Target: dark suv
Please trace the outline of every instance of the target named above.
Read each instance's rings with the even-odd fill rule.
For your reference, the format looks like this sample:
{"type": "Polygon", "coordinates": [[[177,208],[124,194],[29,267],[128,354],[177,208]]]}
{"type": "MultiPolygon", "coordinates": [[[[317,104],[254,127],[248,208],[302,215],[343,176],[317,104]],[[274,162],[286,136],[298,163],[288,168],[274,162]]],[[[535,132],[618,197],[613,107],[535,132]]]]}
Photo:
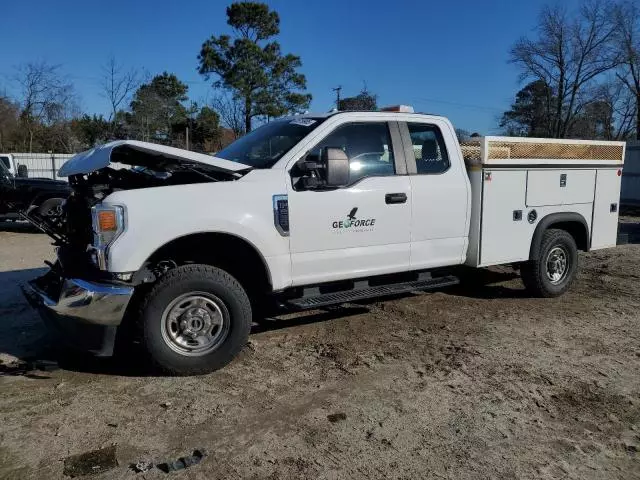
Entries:
{"type": "Polygon", "coordinates": [[[26,168],[21,168],[19,177],[14,177],[2,162],[0,162],[0,219],[18,219],[20,211],[37,213],[40,217],[57,216],[61,210],[62,204],[71,192],[68,182],[43,178],[26,178],[26,168]]]}

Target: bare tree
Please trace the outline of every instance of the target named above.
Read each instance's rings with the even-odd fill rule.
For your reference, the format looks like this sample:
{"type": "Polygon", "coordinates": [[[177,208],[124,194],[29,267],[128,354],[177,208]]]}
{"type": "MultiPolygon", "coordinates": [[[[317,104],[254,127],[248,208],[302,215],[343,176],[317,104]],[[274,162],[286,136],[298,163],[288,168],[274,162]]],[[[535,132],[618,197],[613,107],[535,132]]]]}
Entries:
{"type": "Polygon", "coordinates": [[[5,95],[0,95],[0,152],[10,149],[15,148],[11,143],[11,139],[19,129],[18,126],[20,110],[19,105],[14,102],[5,95]]]}
{"type": "Polygon", "coordinates": [[[118,64],[114,56],[111,56],[103,67],[102,72],[101,85],[105,98],[109,101],[110,107],[109,122],[115,120],[118,111],[123,104],[127,104],[132,95],[141,83],[141,75],[138,70],[134,69],[125,70],[123,66],[118,64]]]}
{"type": "Polygon", "coordinates": [[[617,78],[616,79],[602,86],[602,90],[601,99],[609,105],[611,109],[611,124],[610,128],[611,136],[607,140],[623,140],[631,138],[636,134],[636,126],[638,111],[637,97],[617,78]]]}
{"type": "Polygon", "coordinates": [[[235,98],[230,92],[226,92],[213,99],[210,106],[219,114],[222,126],[232,131],[235,140],[245,133],[245,124],[244,105],[242,100],[235,98]]]}
{"type": "Polygon", "coordinates": [[[511,49],[511,62],[520,66],[522,70],[522,80],[531,79],[542,80],[551,87],[555,98],[551,110],[551,119],[553,136],[563,138],[569,135],[577,116],[591,100],[586,94],[589,87],[598,77],[619,65],[620,57],[613,44],[616,29],[612,14],[612,4],[605,0],[590,0],[582,5],[576,15],[570,16],[565,8],[560,6],[546,7],[542,10],[537,28],[537,39],[522,37],[511,49]]]}
{"type": "Polygon", "coordinates": [[[633,131],[635,115],[635,103],[631,101],[630,95],[626,88],[621,82],[613,80],[607,83],[600,84],[590,91],[588,96],[592,99],[583,105],[575,118],[571,131],[571,137],[590,139],[621,140],[629,138],[633,131]]]}
{"type": "Polygon", "coordinates": [[[59,65],[51,65],[43,61],[28,63],[18,66],[14,78],[21,90],[21,104],[22,108],[21,119],[28,133],[28,146],[30,153],[33,148],[34,135],[37,128],[43,125],[47,126],[68,118],[75,112],[77,104],[75,92],[72,84],[61,74],[59,65]]]}
{"type": "Polygon", "coordinates": [[[632,96],[636,115],[635,119],[635,133],[636,139],[640,140],[640,8],[635,4],[628,1],[617,6],[615,10],[616,28],[616,43],[622,55],[622,62],[617,77],[626,87],[632,96]]]}

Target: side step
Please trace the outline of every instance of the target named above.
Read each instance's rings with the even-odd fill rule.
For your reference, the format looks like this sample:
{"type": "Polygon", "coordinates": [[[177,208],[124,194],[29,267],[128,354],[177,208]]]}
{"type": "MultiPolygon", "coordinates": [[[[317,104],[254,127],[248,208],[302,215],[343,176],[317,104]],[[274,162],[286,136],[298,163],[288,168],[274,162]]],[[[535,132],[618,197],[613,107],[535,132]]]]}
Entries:
{"type": "Polygon", "coordinates": [[[433,278],[427,275],[423,276],[417,280],[403,283],[398,283],[369,287],[367,281],[356,282],[355,287],[349,290],[331,293],[322,294],[317,286],[305,290],[305,295],[299,298],[289,300],[287,304],[298,309],[310,309],[356,301],[407,293],[414,291],[430,290],[459,284],[459,279],[454,276],[445,276],[433,278]]]}

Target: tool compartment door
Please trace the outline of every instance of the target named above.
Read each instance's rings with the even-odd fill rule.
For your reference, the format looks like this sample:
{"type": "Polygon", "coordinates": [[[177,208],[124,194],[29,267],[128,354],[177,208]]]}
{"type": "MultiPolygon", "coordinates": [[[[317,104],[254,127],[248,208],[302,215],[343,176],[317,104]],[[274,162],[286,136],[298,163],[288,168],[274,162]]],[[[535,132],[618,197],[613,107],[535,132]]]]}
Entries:
{"type": "Polygon", "coordinates": [[[481,217],[480,256],[482,265],[490,265],[515,262],[528,258],[530,247],[530,238],[535,227],[526,221],[525,197],[527,174],[527,170],[496,170],[484,169],[482,179],[483,201],[481,217]],[[521,217],[515,217],[515,212],[521,212],[521,217]]]}
{"type": "Polygon", "coordinates": [[[567,205],[589,203],[593,201],[594,195],[595,169],[580,170],[572,169],[562,170],[558,169],[552,170],[532,169],[528,171],[526,203],[528,207],[539,207],[553,205],[567,205]]]}
{"type": "Polygon", "coordinates": [[[598,249],[612,247],[616,245],[617,241],[619,209],[619,205],[621,182],[621,178],[618,174],[618,168],[614,169],[601,169],[597,171],[591,239],[591,249],[598,249]]]}

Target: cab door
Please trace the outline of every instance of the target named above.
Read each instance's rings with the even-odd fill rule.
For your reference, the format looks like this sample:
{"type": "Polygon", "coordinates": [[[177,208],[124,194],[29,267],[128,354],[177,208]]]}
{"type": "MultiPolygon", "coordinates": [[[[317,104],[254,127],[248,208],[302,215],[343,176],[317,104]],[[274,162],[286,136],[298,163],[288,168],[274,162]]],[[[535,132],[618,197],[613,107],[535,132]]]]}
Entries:
{"type": "Polygon", "coordinates": [[[434,119],[433,123],[414,122],[400,123],[400,129],[405,149],[412,193],[411,252],[411,267],[415,270],[460,264],[464,262],[468,245],[468,235],[470,216],[471,188],[468,176],[451,128],[447,123],[434,119]]]}
{"type": "Polygon", "coordinates": [[[301,187],[292,179],[289,194],[290,243],[293,285],[307,285],[342,279],[370,276],[407,270],[410,262],[411,187],[406,171],[397,122],[347,122],[339,125],[309,150],[316,153],[323,147],[342,148],[350,159],[350,181],[348,186],[331,190],[301,187]]]}

